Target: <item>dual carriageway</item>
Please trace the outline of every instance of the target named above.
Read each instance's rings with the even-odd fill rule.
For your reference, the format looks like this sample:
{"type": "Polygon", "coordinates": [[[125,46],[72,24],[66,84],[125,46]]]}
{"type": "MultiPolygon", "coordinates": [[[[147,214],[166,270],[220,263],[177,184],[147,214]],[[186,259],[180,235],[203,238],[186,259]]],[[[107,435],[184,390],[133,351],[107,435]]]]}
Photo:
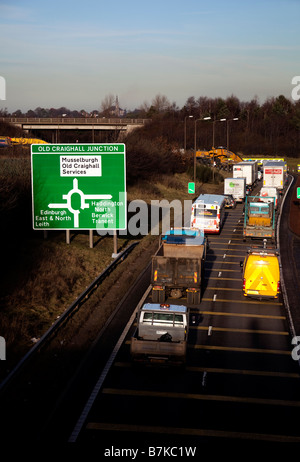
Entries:
{"type": "MultiPolygon", "coordinates": [[[[130,340],[135,328],[136,307],[143,302],[151,301],[150,290],[151,262],[120,303],[72,378],[62,391],[46,417],[43,408],[55,390],[55,384],[50,384],[50,373],[39,371],[40,379],[26,375],[27,384],[22,399],[20,380],[7,403],[9,419],[2,413],[8,440],[18,441],[23,438],[27,442],[92,444],[100,450],[99,455],[108,448],[140,448],[144,456],[148,447],[195,447],[199,456],[202,443],[221,442],[246,442],[257,443],[300,442],[300,431],[297,418],[300,410],[299,362],[292,358],[292,332],[289,313],[281,295],[277,300],[257,300],[244,297],[242,293],[242,275],[240,263],[244,258],[250,242],[243,242],[243,206],[238,204],[235,209],[226,209],[226,218],[220,235],[208,235],[209,246],[205,263],[204,285],[200,304],[190,306],[190,325],[187,360],[185,368],[157,366],[136,366],[132,364],[130,354],[130,340]],[[32,384],[40,395],[34,407],[35,393],[32,384]]],[[[286,227],[280,240],[282,245],[291,242],[286,227]]],[[[187,299],[170,300],[166,302],[185,304],[187,299]]],[[[284,216],[282,222],[286,225],[288,217],[284,216]]],[[[39,365],[44,360],[41,351],[39,365]]],[[[283,211],[288,209],[286,201],[283,211]]]]}
{"type": "MultiPolygon", "coordinates": [[[[209,247],[205,264],[205,280],[201,303],[190,307],[190,327],[186,368],[182,369],[148,366],[134,366],[130,359],[130,338],[133,333],[135,318],[133,314],[98,380],[69,437],[69,442],[95,443],[105,447],[111,444],[127,447],[167,446],[208,443],[215,440],[265,442],[300,442],[300,431],[296,421],[300,410],[299,363],[292,358],[291,333],[289,318],[281,296],[276,300],[257,300],[244,297],[242,293],[242,276],[240,262],[244,259],[249,242],[243,243],[243,213],[241,204],[234,209],[227,209],[226,219],[220,235],[208,235],[209,247]]],[[[174,300],[168,299],[169,303],[186,304],[186,299],[174,300]]],[[[142,301],[151,301],[149,287],[142,301]]]]}

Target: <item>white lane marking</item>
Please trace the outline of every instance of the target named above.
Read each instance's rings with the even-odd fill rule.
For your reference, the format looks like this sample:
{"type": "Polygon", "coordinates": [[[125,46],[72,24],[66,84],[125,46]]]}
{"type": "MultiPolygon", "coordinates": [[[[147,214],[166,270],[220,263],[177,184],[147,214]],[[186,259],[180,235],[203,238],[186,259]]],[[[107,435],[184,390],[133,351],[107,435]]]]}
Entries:
{"type": "Polygon", "coordinates": [[[113,351],[106,364],[95,386],[91,393],[79,418],[68,441],[69,442],[76,442],[77,439],[82,429],[90,411],[99,393],[105,379],[110,369],[121,346],[124,341],[127,334],[135,318],[139,308],[140,308],[146,299],[151,290],[151,286],[149,286],[132,314],[132,315],[115,346],[113,351]]]}

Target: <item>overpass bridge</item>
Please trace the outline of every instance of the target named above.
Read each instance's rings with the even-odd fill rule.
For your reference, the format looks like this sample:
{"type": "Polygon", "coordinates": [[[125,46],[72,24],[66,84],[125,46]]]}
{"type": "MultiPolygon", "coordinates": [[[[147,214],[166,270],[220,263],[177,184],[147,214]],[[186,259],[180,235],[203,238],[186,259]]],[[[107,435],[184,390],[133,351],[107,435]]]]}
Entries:
{"type": "Polygon", "coordinates": [[[36,117],[32,118],[22,117],[1,117],[0,121],[15,125],[28,132],[34,130],[52,130],[52,134],[56,134],[56,143],[58,140],[60,130],[92,130],[92,138],[94,142],[94,135],[95,131],[103,130],[108,131],[117,131],[118,136],[127,134],[131,131],[144,125],[149,122],[149,119],[136,119],[116,118],[76,117],[40,118],[36,117]]]}

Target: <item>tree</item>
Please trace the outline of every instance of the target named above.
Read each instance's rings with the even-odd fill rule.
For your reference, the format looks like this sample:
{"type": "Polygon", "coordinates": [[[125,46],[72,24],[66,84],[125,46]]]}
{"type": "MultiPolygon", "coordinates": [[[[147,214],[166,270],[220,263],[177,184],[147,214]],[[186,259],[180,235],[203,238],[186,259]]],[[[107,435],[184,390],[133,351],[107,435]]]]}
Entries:
{"type": "Polygon", "coordinates": [[[114,96],[111,94],[109,94],[105,96],[101,103],[101,108],[100,110],[103,116],[108,116],[110,115],[111,107],[113,106],[114,102],[114,96]]]}
{"type": "Polygon", "coordinates": [[[157,112],[164,112],[168,110],[171,106],[171,105],[168,99],[165,95],[164,95],[159,94],[155,96],[152,101],[152,105],[157,112]]]}
{"type": "Polygon", "coordinates": [[[197,104],[194,96],[192,96],[187,99],[185,106],[188,112],[188,113],[193,114],[195,111],[197,104]]]}

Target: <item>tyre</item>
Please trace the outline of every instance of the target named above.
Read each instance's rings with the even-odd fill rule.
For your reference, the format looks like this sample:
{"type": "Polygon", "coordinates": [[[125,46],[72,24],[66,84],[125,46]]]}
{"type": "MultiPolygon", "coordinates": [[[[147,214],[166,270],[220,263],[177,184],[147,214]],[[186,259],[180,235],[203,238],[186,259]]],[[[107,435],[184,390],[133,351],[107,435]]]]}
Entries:
{"type": "Polygon", "coordinates": [[[194,300],[193,293],[194,292],[187,291],[187,305],[192,305],[193,303],[193,298],[194,300]]]}
{"type": "Polygon", "coordinates": [[[198,292],[194,292],[193,297],[193,303],[194,305],[198,305],[200,304],[200,300],[201,296],[200,291],[196,291],[198,292]]]}

